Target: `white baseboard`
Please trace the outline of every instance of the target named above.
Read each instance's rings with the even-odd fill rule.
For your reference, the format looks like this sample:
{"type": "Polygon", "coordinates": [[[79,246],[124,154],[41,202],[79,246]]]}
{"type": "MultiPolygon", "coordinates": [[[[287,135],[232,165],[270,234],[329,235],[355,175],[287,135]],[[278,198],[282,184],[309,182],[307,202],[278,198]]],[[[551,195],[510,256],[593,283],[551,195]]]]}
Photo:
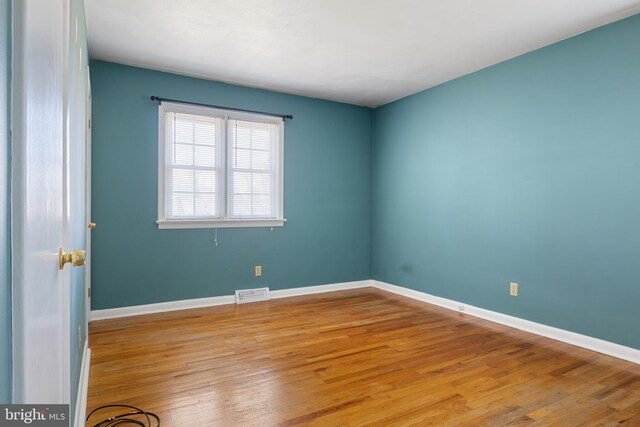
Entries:
{"type": "Polygon", "coordinates": [[[372,280],[362,280],[364,281],[345,282],[332,284],[303,287],[270,291],[271,298],[274,299],[306,295],[329,292],[362,288],[373,286],[372,280]]]}
{"type": "Polygon", "coordinates": [[[373,287],[396,294],[467,314],[511,327],[546,337],[632,362],[640,364],[640,350],[595,338],[508,315],[493,311],[480,308],[463,303],[414,290],[378,281],[371,280],[373,287]]]}
{"type": "Polygon", "coordinates": [[[88,340],[86,340],[84,348],[77,396],[76,400],[74,426],[77,427],[84,427],[86,415],[89,376],[91,353],[91,349],[88,348],[88,340]]]}
{"type": "MultiPolygon", "coordinates": [[[[233,295],[183,300],[126,307],[98,310],[92,310],[90,316],[90,321],[109,319],[132,316],[188,309],[206,307],[229,304],[234,304],[235,300],[233,295]]],[[[368,287],[372,286],[372,280],[359,281],[330,284],[287,289],[270,291],[271,298],[274,299],[328,292],[368,287]]]]}
{"type": "Polygon", "coordinates": [[[234,296],[230,295],[221,296],[193,299],[175,301],[142,305],[116,308],[111,309],[95,310],[91,310],[91,321],[109,319],[132,316],[165,312],[188,309],[215,306],[235,303],[234,296]]]}

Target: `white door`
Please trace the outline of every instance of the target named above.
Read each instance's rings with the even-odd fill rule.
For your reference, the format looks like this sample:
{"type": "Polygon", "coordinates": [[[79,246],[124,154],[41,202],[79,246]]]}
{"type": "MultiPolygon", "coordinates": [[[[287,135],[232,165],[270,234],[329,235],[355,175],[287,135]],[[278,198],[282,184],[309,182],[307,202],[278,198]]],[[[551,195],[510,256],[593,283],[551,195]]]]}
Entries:
{"type": "Polygon", "coordinates": [[[68,236],[68,179],[65,125],[68,30],[68,0],[21,0],[13,2],[14,27],[12,115],[13,139],[12,205],[13,337],[14,399],[16,403],[69,403],[70,370],[69,265],[61,271],[58,266],[58,248],[75,249],[66,247],[68,236]]]}

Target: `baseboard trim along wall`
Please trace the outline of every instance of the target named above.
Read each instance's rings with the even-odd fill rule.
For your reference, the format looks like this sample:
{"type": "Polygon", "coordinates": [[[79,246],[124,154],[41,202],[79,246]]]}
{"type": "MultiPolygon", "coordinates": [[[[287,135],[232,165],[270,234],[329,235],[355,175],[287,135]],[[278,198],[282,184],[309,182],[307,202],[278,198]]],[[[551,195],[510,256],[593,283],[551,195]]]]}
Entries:
{"type": "Polygon", "coordinates": [[[595,338],[508,315],[493,311],[480,308],[456,301],[432,295],[407,288],[378,281],[372,279],[372,286],[379,289],[456,311],[528,332],[615,357],[621,359],[640,364],[640,350],[595,338]]]}
{"type": "MultiPolygon", "coordinates": [[[[91,321],[101,320],[132,316],[196,308],[206,307],[229,304],[235,304],[234,295],[222,296],[183,300],[126,307],[98,310],[92,310],[90,316],[91,321]]],[[[270,291],[270,295],[272,299],[282,298],[335,291],[368,287],[372,286],[372,280],[365,280],[361,281],[347,282],[332,284],[312,286],[270,291]]]]}
{"type": "Polygon", "coordinates": [[[364,281],[345,282],[333,284],[311,286],[279,290],[271,291],[270,293],[272,299],[284,298],[298,296],[314,294],[328,292],[361,288],[372,287],[372,280],[362,280],[364,281]]]}
{"type": "MultiPolygon", "coordinates": [[[[269,292],[272,299],[283,298],[359,288],[371,287],[431,304],[504,325],[591,350],[635,363],[640,364],[640,350],[527,320],[474,306],[403,287],[374,280],[359,281],[276,290],[269,292]]],[[[91,321],[163,312],[228,304],[235,304],[234,296],[230,295],[144,305],[91,311],[91,321]]]]}
{"type": "Polygon", "coordinates": [[[76,400],[74,424],[75,427],[80,427],[85,425],[89,379],[89,375],[91,354],[91,349],[88,348],[88,340],[85,340],[79,383],[78,391],[76,400]]]}
{"type": "Polygon", "coordinates": [[[133,316],[165,312],[188,309],[206,307],[229,304],[234,304],[235,300],[233,295],[220,296],[183,300],[167,302],[133,306],[99,310],[92,310],[90,316],[91,321],[133,316]]]}

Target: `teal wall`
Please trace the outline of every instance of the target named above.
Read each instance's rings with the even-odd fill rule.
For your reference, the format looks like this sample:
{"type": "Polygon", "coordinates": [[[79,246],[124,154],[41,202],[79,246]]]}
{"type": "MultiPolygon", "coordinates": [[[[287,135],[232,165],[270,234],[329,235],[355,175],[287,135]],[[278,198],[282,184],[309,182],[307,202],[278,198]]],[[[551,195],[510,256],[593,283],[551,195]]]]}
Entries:
{"type": "Polygon", "coordinates": [[[12,345],[11,322],[10,227],[10,180],[10,129],[9,125],[10,111],[11,61],[11,0],[0,0],[0,404],[11,402],[11,353],[12,345]]]}
{"type": "MultiPolygon", "coordinates": [[[[69,248],[84,248],[86,244],[86,187],[85,183],[86,169],[87,102],[88,56],[85,15],[83,0],[71,0],[70,5],[69,69],[68,73],[69,137],[69,165],[71,172],[70,211],[71,215],[69,227],[70,237],[69,248]]],[[[85,268],[70,268],[70,340],[71,406],[70,414],[72,424],[75,413],[75,405],[78,391],[84,346],[79,343],[79,328],[81,332],[81,342],[85,341],[87,336],[85,325],[85,268]]]]}
{"type": "Polygon", "coordinates": [[[372,111],[366,108],[208,81],[98,61],[91,61],[93,108],[92,215],[97,227],[92,236],[92,310],[230,294],[236,289],[266,286],[276,289],[369,279],[371,269],[371,143],[372,111]],[[209,229],[159,230],[155,222],[157,218],[157,107],[149,98],[153,95],[232,107],[293,114],[296,118],[285,123],[285,181],[284,214],[288,221],[283,228],[218,229],[218,247],[212,244],[213,231],[209,229]],[[254,265],[263,266],[263,277],[254,277],[254,265]]]}
{"type": "Polygon", "coordinates": [[[373,210],[373,278],[640,349],[640,284],[640,14],[441,85],[376,109],[374,117],[373,210]],[[509,281],[520,283],[520,297],[508,296],[509,281]]]}

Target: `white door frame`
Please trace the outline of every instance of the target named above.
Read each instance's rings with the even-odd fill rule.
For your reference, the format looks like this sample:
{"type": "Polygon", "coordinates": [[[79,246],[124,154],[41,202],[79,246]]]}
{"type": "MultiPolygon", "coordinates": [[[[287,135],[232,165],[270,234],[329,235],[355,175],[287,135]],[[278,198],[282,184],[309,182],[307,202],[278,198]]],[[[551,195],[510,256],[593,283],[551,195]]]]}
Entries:
{"type": "Polygon", "coordinates": [[[58,249],[68,245],[69,195],[68,163],[67,112],[67,97],[69,0],[22,0],[13,2],[12,109],[12,255],[13,343],[13,403],[70,403],[70,333],[69,294],[70,280],[69,267],[58,269],[58,249]]]}
{"type": "MultiPolygon", "coordinates": [[[[92,131],[92,101],[91,86],[89,70],[87,70],[87,90],[86,109],[87,113],[86,134],[86,212],[86,224],[92,223],[91,202],[91,155],[92,141],[91,137],[92,131]]],[[[91,284],[91,245],[92,229],[86,229],[86,241],[85,245],[86,251],[85,276],[85,330],[87,334],[87,340],[89,331],[88,324],[90,320],[91,306],[91,298],[90,294],[91,284]]]]}

